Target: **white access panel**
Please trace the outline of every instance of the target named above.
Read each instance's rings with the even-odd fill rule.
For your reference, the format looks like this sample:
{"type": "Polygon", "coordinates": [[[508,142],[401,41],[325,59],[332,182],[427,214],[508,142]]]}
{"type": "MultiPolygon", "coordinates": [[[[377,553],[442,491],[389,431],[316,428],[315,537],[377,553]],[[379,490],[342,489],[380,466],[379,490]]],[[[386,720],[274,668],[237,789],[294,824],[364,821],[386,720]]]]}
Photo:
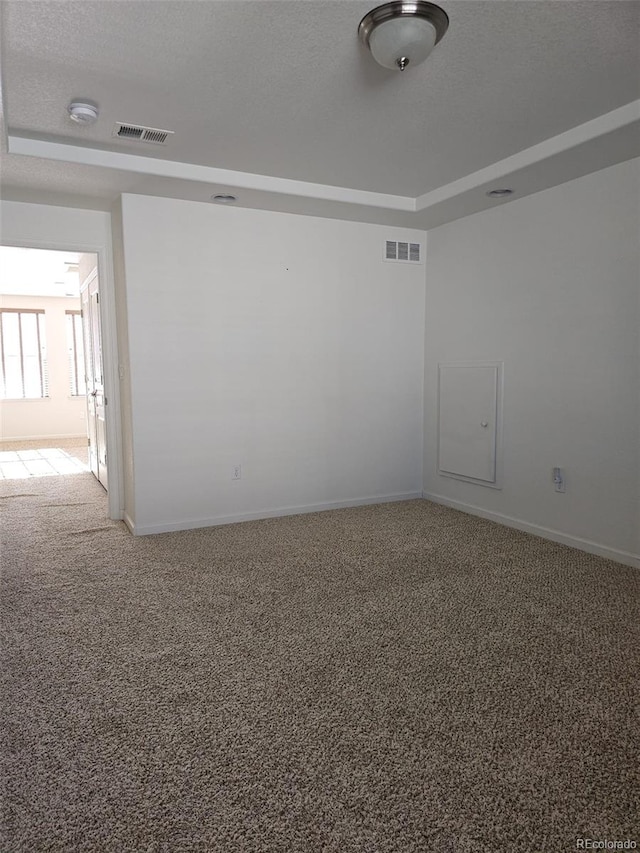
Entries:
{"type": "Polygon", "coordinates": [[[501,428],[501,401],[502,363],[464,363],[439,364],[438,401],[439,422],[438,427],[438,470],[440,474],[499,488],[497,463],[501,428]]]}

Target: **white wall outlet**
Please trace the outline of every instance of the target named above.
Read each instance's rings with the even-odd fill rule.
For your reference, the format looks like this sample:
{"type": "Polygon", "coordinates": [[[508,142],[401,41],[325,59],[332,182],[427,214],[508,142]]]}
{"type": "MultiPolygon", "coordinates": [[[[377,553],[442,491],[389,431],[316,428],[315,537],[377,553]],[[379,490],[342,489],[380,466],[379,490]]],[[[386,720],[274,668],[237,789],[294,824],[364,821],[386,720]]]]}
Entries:
{"type": "Polygon", "coordinates": [[[233,465],[232,480],[240,480],[242,476],[242,474],[241,465],[233,465]]]}
{"type": "Polygon", "coordinates": [[[566,486],[565,477],[563,469],[554,466],[553,470],[552,475],[555,491],[563,494],[566,490],[566,486]]]}

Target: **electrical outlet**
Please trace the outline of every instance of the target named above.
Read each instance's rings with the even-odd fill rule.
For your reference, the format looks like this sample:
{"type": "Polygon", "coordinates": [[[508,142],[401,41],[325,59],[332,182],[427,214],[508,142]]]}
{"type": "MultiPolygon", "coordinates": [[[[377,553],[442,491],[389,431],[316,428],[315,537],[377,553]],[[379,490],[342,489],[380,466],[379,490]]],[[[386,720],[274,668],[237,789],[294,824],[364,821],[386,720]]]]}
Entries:
{"type": "Polygon", "coordinates": [[[232,480],[240,480],[242,475],[241,465],[233,465],[232,480]]]}

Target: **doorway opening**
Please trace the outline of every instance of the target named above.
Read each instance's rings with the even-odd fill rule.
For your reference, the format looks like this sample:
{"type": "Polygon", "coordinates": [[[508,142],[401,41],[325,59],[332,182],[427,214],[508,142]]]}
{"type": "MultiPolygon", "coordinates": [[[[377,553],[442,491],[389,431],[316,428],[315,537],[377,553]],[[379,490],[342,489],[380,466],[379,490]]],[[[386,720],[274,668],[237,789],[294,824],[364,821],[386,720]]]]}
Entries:
{"type": "Polygon", "coordinates": [[[99,300],[98,256],[94,253],[0,246],[0,479],[17,479],[91,472],[106,490],[108,486],[104,385],[99,300]]]}

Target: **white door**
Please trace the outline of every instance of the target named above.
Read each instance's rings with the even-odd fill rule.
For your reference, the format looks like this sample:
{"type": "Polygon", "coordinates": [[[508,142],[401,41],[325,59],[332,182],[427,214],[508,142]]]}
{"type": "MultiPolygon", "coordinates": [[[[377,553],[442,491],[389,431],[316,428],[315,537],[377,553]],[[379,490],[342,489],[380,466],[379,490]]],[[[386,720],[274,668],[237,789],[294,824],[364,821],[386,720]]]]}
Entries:
{"type": "Polygon", "coordinates": [[[496,484],[496,466],[499,368],[498,364],[439,364],[439,473],[491,484],[496,484]]]}
{"type": "Polygon", "coordinates": [[[87,385],[87,417],[89,448],[89,468],[106,490],[108,486],[107,465],[105,409],[106,403],[104,392],[104,384],[99,297],[99,281],[96,267],[82,285],[81,292],[86,381],[87,385]]]}

